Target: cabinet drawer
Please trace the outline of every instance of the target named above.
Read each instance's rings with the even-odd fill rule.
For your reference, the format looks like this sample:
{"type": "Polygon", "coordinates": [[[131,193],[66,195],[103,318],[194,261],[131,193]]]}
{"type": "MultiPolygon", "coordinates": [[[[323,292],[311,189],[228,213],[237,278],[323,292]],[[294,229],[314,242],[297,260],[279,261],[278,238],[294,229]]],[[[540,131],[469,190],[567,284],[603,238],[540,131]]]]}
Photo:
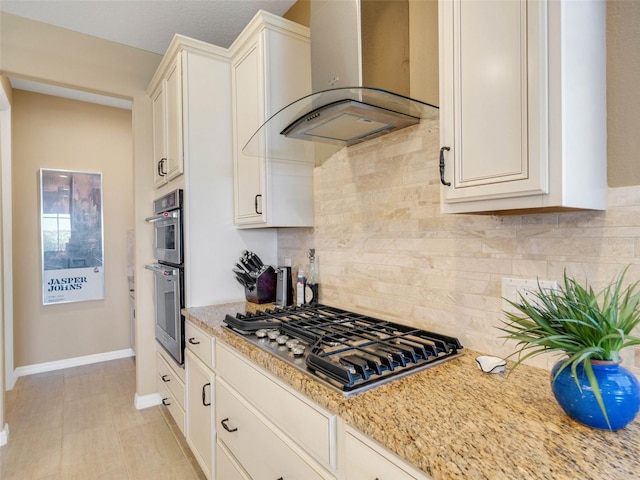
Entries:
{"type": "Polygon", "coordinates": [[[219,375],[261,412],[265,416],[319,461],[331,468],[336,468],[336,417],[309,402],[302,399],[251,365],[240,355],[234,352],[225,345],[219,344],[216,351],[218,370],[219,375]]]}
{"type": "Polygon", "coordinates": [[[213,359],[213,353],[215,342],[212,336],[205,332],[201,329],[186,321],[185,326],[185,346],[191,351],[210,368],[214,368],[213,359]]]}
{"type": "Polygon", "coordinates": [[[382,480],[429,480],[427,476],[414,470],[413,467],[405,466],[403,461],[389,452],[384,451],[381,447],[370,442],[360,438],[350,431],[347,431],[345,438],[346,478],[350,480],[369,480],[373,479],[382,480]]]}
{"type": "Polygon", "coordinates": [[[218,439],[222,441],[251,477],[257,479],[274,479],[278,478],[289,479],[319,480],[331,477],[324,477],[300,456],[297,452],[258,417],[254,409],[250,406],[224,382],[216,378],[215,396],[216,400],[216,424],[218,439]]]}
{"type": "Polygon", "coordinates": [[[167,384],[162,381],[160,377],[157,377],[157,387],[158,391],[162,397],[163,403],[168,409],[183,435],[185,434],[185,411],[179,404],[171,392],[166,386],[167,384]]]}
{"type": "Polygon", "coordinates": [[[164,389],[168,390],[183,410],[185,405],[185,386],[183,381],[179,378],[175,372],[162,357],[158,352],[156,359],[156,364],[158,377],[158,381],[163,385],[164,389]]]}

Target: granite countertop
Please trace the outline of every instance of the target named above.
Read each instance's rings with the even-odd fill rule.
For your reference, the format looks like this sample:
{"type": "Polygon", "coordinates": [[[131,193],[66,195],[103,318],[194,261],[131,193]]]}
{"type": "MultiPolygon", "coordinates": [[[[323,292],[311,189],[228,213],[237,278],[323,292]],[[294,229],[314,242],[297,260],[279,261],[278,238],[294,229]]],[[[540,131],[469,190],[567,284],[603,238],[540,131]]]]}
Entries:
{"type": "Polygon", "coordinates": [[[474,358],[481,353],[463,349],[463,355],[444,364],[377,387],[348,398],[316,381],[311,377],[244,340],[240,336],[221,327],[225,315],[267,308],[263,306],[241,302],[185,309],[186,318],[245,355],[252,361],[329,411],[338,415],[347,423],[437,480],[467,479],[472,480],[550,480],[628,480],[640,478],[640,417],[623,429],[616,432],[595,430],[577,423],[565,415],[550,392],[549,371],[522,365],[510,375],[481,373],[474,358]]]}

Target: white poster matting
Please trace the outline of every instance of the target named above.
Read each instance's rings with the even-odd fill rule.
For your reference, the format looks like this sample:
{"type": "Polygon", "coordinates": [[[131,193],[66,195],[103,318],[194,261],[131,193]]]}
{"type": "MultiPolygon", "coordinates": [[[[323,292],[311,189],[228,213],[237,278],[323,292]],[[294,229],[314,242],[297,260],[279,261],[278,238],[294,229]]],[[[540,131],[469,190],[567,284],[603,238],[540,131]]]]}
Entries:
{"type": "Polygon", "coordinates": [[[73,268],[54,270],[43,270],[43,304],[61,303],[101,299],[104,297],[104,273],[102,267],[86,267],[82,268],[73,268]]]}

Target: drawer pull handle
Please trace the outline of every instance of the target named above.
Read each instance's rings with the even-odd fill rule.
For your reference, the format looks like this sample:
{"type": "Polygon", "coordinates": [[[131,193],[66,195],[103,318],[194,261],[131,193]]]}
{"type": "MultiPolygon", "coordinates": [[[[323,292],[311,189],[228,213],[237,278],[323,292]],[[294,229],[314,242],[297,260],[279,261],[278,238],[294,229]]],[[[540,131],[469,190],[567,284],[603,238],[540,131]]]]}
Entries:
{"type": "Polygon", "coordinates": [[[172,403],[168,401],[168,397],[162,399],[162,404],[166,406],[170,406],[171,404],[172,403]]]}
{"type": "Polygon", "coordinates": [[[211,385],[211,383],[207,383],[203,385],[202,390],[202,402],[203,406],[210,406],[211,404],[211,402],[206,402],[206,395],[205,391],[206,387],[211,385]]]}
{"type": "Polygon", "coordinates": [[[192,337],[188,339],[188,342],[193,345],[197,345],[200,344],[200,341],[196,340],[195,337],[192,337]]]}
{"type": "Polygon", "coordinates": [[[229,418],[224,418],[226,419],[221,420],[221,424],[226,431],[229,432],[234,432],[238,430],[238,428],[230,428],[227,424],[227,423],[229,420],[229,418]]]}
{"type": "Polygon", "coordinates": [[[161,377],[163,381],[163,382],[167,383],[165,382],[170,382],[170,380],[169,376],[165,374],[166,375],[162,375],[162,377],[161,377]]]}

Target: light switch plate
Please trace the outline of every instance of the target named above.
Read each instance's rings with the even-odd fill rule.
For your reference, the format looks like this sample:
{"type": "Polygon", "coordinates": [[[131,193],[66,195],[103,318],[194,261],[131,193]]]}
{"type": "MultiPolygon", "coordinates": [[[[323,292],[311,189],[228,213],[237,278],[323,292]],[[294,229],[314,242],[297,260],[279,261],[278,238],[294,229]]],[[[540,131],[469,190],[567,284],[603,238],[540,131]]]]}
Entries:
{"type": "Polygon", "coordinates": [[[505,299],[518,303],[520,300],[520,294],[534,303],[536,299],[534,292],[537,291],[539,285],[542,289],[557,290],[558,286],[556,281],[552,280],[526,279],[502,277],[502,307],[505,312],[516,313],[519,311],[509,304],[505,299]]]}

